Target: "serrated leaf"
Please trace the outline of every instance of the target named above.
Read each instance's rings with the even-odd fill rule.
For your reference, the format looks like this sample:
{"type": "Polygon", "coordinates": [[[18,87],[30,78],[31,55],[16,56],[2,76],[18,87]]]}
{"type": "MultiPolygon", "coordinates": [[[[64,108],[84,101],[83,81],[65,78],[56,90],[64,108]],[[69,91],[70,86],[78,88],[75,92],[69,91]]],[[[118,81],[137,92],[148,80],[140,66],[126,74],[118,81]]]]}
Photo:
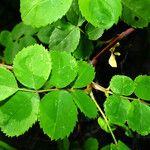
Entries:
{"type": "Polygon", "coordinates": [[[128,124],[130,128],[134,131],[135,131],[144,136],[150,133],[150,118],[149,120],[150,112],[150,107],[147,105],[143,103],[138,100],[134,100],[131,104],[131,106],[129,110],[127,121],[128,124]]]}
{"type": "Polygon", "coordinates": [[[37,27],[45,26],[52,23],[63,17],[69,9],[72,3],[72,0],[43,0],[45,1],[38,0],[34,1],[26,0],[21,0],[20,3],[20,5],[21,17],[24,23],[30,25],[37,27]]]}
{"type": "Polygon", "coordinates": [[[135,86],[134,88],[134,83],[132,79],[126,76],[122,75],[117,75],[113,76],[110,82],[110,89],[111,89],[113,93],[121,95],[129,96],[130,95],[134,92],[135,86]]]}
{"type": "Polygon", "coordinates": [[[142,99],[150,101],[150,76],[142,75],[144,76],[141,75],[137,77],[136,77],[134,81],[135,85],[135,91],[134,92],[136,96],[142,99]]]}
{"type": "Polygon", "coordinates": [[[118,125],[122,125],[120,126],[124,125],[124,124],[127,120],[127,114],[129,110],[130,106],[130,101],[129,103],[128,99],[122,98],[116,95],[114,95],[107,97],[107,98],[104,104],[104,108],[106,115],[111,123],[117,124],[118,125]]]}
{"type": "Polygon", "coordinates": [[[149,11],[150,1],[148,0],[124,0],[122,1],[123,7],[122,19],[128,24],[134,27],[141,28],[148,26],[149,21],[150,23],[150,18],[149,11]]]}
{"type": "Polygon", "coordinates": [[[68,85],[74,80],[77,75],[77,63],[75,59],[71,56],[72,55],[66,52],[55,51],[51,51],[50,54],[51,54],[52,62],[52,71],[49,82],[50,86],[52,86],[52,85],[58,88],[62,88],[67,86],[68,85]]]}
{"type": "Polygon", "coordinates": [[[1,32],[0,33],[0,44],[4,46],[5,48],[11,41],[12,43],[12,37],[11,32],[10,32],[6,30],[5,30],[1,32]]]}
{"type": "Polygon", "coordinates": [[[77,48],[73,53],[74,57],[77,59],[81,59],[88,60],[94,49],[94,47],[92,41],[91,41],[85,36],[81,36],[79,44],[77,48]]]}
{"type": "Polygon", "coordinates": [[[91,98],[86,94],[82,91],[76,91],[72,92],[72,93],[74,100],[75,104],[76,102],[77,107],[79,107],[80,111],[84,113],[84,115],[90,118],[95,118],[97,115],[97,109],[95,104],[91,98]]]}
{"type": "Polygon", "coordinates": [[[4,103],[5,104],[0,105],[0,127],[3,132],[8,136],[17,136],[21,135],[29,129],[36,121],[38,116],[39,108],[39,104],[40,100],[38,94],[35,93],[23,92],[20,91],[18,92],[4,103]]]}
{"type": "Polygon", "coordinates": [[[17,24],[13,29],[11,33],[12,33],[13,40],[17,40],[18,39],[24,35],[31,35],[35,34],[38,30],[37,28],[33,28],[32,26],[26,25],[25,24],[21,22],[22,23],[17,24]]]}
{"type": "Polygon", "coordinates": [[[93,80],[95,76],[94,68],[91,64],[87,64],[89,63],[83,61],[79,61],[78,64],[78,75],[74,83],[73,88],[82,88],[90,84],[93,80]]]}
{"type": "Polygon", "coordinates": [[[73,52],[77,47],[79,43],[80,36],[80,32],[79,28],[75,26],[68,23],[64,24],[61,24],[61,26],[55,28],[50,37],[49,44],[49,49],[52,50],[57,50],[62,51],[73,52]]]}
{"type": "Polygon", "coordinates": [[[49,52],[41,45],[35,44],[36,45],[26,47],[17,54],[14,60],[13,70],[17,78],[23,85],[28,87],[31,88],[38,89],[42,87],[47,80],[50,74],[51,68],[51,60],[49,52]]]}
{"type": "Polygon", "coordinates": [[[15,78],[13,74],[8,70],[4,68],[0,67],[0,101],[5,99],[14,94],[18,89],[17,83],[15,78]]]}
{"type": "Polygon", "coordinates": [[[69,136],[69,135],[73,130],[76,124],[77,118],[77,109],[73,101],[73,98],[71,94],[66,91],[62,91],[64,90],[60,91],[54,91],[47,94],[43,97],[41,102],[40,105],[40,125],[44,132],[46,134],[53,140],[63,139],[64,137],[69,136]]]}
{"type": "Polygon", "coordinates": [[[106,0],[108,1],[100,0],[79,0],[79,7],[83,16],[84,16],[86,20],[92,24],[93,26],[101,28],[106,29],[110,28],[115,22],[116,24],[118,20],[121,15],[122,8],[121,1],[122,0],[106,0]]]}
{"type": "Polygon", "coordinates": [[[132,150],[130,148],[121,141],[119,140],[117,144],[118,145],[112,144],[110,145],[110,149],[113,150],[132,150]]]}
{"type": "Polygon", "coordinates": [[[90,137],[90,138],[87,139],[84,144],[83,150],[98,150],[99,146],[98,140],[95,138],[90,137]]]}
{"type": "Polygon", "coordinates": [[[40,41],[46,44],[49,44],[49,40],[52,33],[54,29],[54,26],[52,25],[47,25],[47,26],[40,28],[40,29],[37,35],[40,41]]]}
{"type": "Polygon", "coordinates": [[[103,28],[99,28],[92,26],[94,25],[88,24],[87,24],[86,28],[86,32],[87,34],[89,39],[92,40],[96,40],[102,36],[104,32],[104,29],[103,28]]]}
{"type": "Polygon", "coordinates": [[[6,64],[12,64],[15,57],[17,53],[25,47],[29,46],[36,43],[36,41],[32,36],[28,35],[24,36],[17,41],[14,42],[12,41],[8,43],[4,52],[4,60],[6,64]]]}
{"type": "Polygon", "coordinates": [[[81,26],[85,20],[82,16],[80,10],[79,9],[78,0],[73,0],[72,4],[66,15],[67,19],[73,24],[79,26],[81,26]]]}

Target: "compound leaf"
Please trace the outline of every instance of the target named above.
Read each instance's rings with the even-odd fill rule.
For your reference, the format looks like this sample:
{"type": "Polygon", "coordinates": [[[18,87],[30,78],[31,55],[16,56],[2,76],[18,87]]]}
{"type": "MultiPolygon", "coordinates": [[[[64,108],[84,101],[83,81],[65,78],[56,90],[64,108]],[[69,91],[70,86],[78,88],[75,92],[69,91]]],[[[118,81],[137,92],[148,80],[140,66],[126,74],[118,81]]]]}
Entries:
{"type": "Polygon", "coordinates": [[[67,19],[73,24],[77,26],[81,26],[85,20],[82,16],[80,10],[79,9],[78,0],[73,0],[72,4],[66,15],[67,19]]]}
{"type": "Polygon", "coordinates": [[[54,29],[54,26],[52,25],[47,25],[47,26],[40,28],[40,29],[37,35],[40,41],[46,44],[49,44],[49,40],[52,33],[54,29]]]}
{"type": "Polygon", "coordinates": [[[66,52],[55,51],[51,51],[50,54],[51,54],[52,62],[52,72],[50,77],[49,84],[54,86],[58,88],[62,88],[67,86],[68,85],[74,80],[77,75],[77,65],[76,60],[71,56],[72,55],[66,52]]]}
{"type": "Polygon", "coordinates": [[[124,0],[122,1],[123,7],[123,9],[122,18],[125,22],[134,27],[142,28],[148,26],[149,21],[150,23],[150,18],[149,11],[150,1],[148,0],[124,0]]]}
{"type": "Polygon", "coordinates": [[[136,77],[134,81],[135,85],[135,91],[134,92],[136,96],[140,98],[145,100],[149,100],[150,102],[150,76],[142,75],[144,76],[141,75],[137,77],[136,77]]]}
{"type": "Polygon", "coordinates": [[[21,17],[24,23],[30,25],[37,27],[45,26],[54,22],[59,19],[66,14],[66,13],[69,9],[72,3],[72,0],[42,0],[44,1],[38,0],[34,1],[26,0],[21,0],[20,3],[20,5],[21,17]]]}
{"type": "Polygon", "coordinates": [[[39,104],[40,100],[38,94],[34,93],[18,91],[17,93],[1,105],[0,106],[0,125],[1,129],[6,135],[11,136],[18,136],[22,134],[28,130],[37,120],[39,109],[39,104]]]}
{"type": "Polygon", "coordinates": [[[72,94],[74,98],[74,102],[76,103],[77,107],[79,107],[80,111],[84,113],[84,115],[90,118],[95,118],[97,115],[97,109],[95,103],[93,101],[88,95],[81,91],[75,91],[73,92],[72,93],[72,94]]]}
{"type": "Polygon", "coordinates": [[[93,26],[98,27],[103,29],[107,29],[111,27],[115,22],[116,24],[118,20],[121,15],[122,8],[121,1],[122,0],[106,0],[108,1],[100,0],[79,0],[79,7],[83,16],[84,16],[86,20],[92,24],[93,26]]]}
{"type": "Polygon", "coordinates": [[[35,34],[38,30],[37,28],[33,28],[32,26],[26,25],[25,24],[21,22],[22,23],[17,24],[13,29],[11,33],[12,33],[13,40],[17,40],[18,39],[24,35],[31,35],[35,34]]]}
{"type": "Polygon", "coordinates": [[[40,125],[44,132],[46,134],[52,139],[56,140],[65,138],[67,136],[72,132],[76,124],[77,118],[77,109],[73,101],[73,98],[71,94],[66,91],[62,91],[64,90],[60,91],[55,91],[51,92],[44,96],[40,104],[40,125]]]}
{"type": "Polygon", "coordinates": [[[78,64],[78,75],[74,83],[73,88],[82,88],[90,84],[93,80],[95,76],[94,68],[91,64],[87,64],[89,63],[83,61],[79,61],[78,64]]]}
{"type": "Polygon", "coordinates": [[[150,107],[147,105],[143,103],[138,100],[134,100],[131,104],[131,106],[129,110],[127,121],[127,122],[129,126],[133,131],[137,131],[140,134],[144,136],[150,133],[150,118],[149,120],[150,112],[150,107]]]}
{"type": "Polygon", "coordinates": [[[0,67],[0,101],[5,99],[10,96],[14,94],[18,89],[17,83],[15,78],[13,74],[8,70],[2,67],[0,67]]]}
{"type": "Polygon", "coordinates": [[[55,28],[50,37],[49,44],[49,49],[52,50],[57,50],[62,51],[73,52],[77,47],[79,43],[80,36],[80,32],[79,28],[75,26],[68,23],[66,24],[62,24],[58,27],[55,28]]]}
{"type": "Polygon", "coordinates": [[[104,32],[104,29],[95,27],[93,25],[89,24],[87,24],[86,28],[86,32],[88,36],[89,39],[92,40],[96,40],[102,36],[104,32]]]}
{"type": "Polygon", "coordinates": [[[18,80],[24,85],[30,88],[38,89],[42,87],[47,80],[50,74],[51,68],[51,61],[49,52],[41,45],[35,44],[36,45],[26,47],[17,54],[14,60],[13,70],[18,80]]]}
{"type": "Polygon", "coordinates": [[[104,104],[104,108],[106,115],[110,121],[110,122],[115,124],[122,125],[126,122],[127,118],[127,114],[130,107],[130,103],[127,99],[119,97],[120,96],[113,95],[108,97],[107,98],[104,104]]]}
{"type": "Polygon", "coordinates": [[[121,95],[129,96],[130,95],[134,92],[134,83],[132,79],[126,76],[122,75],[117,75],[113,76],[110,82],[110,87],[113,92],[113,93],[121,95]]]}

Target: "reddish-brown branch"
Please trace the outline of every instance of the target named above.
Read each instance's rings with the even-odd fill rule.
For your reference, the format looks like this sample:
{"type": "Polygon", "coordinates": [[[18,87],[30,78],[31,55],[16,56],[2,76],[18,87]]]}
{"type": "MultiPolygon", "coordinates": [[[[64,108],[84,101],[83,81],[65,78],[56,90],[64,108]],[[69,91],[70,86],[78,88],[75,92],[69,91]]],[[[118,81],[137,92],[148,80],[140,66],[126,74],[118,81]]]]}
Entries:
{"type": "Polygon", "coordinates": [[[136,30],[134,28],[130,28],[126,30],[125,31],[118,35],[116,36],[118,37],[113,38],[107,46],[103,49],[94,57],[93,58],[91,61],[91,64],[93,64],[93,66],[97,66],[96,65],[100,57],[103,53],[107,51],[115,45],[116,43],[130,34],[136,30]]]}

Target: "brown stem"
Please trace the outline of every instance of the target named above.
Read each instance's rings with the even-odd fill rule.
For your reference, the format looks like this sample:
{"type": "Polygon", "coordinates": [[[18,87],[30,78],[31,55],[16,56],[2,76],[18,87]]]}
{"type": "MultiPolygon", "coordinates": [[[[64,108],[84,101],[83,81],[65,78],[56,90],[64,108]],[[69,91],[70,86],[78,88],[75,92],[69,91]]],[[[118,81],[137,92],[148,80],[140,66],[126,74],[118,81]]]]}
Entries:
{"type": "Polygon", "coordinates": [[[13,68],[12,66],[3,64],[0,64],[0,67],[4,67],[10,70],[14,69],[13,68]]]}
{"type": "Polygon", "coordinates": [[[118,37],[113,38],[107,46],[103,49],[91,60],[91,64],[93,64],[93,66],[97,66],[96,65],[100,57],[103,53],[107,51],[115,45],[116,43],[130,34],[136,30],[134,28],[130,28],[126,30],[125,31],[118,35],[116,36],[118,37]]]}

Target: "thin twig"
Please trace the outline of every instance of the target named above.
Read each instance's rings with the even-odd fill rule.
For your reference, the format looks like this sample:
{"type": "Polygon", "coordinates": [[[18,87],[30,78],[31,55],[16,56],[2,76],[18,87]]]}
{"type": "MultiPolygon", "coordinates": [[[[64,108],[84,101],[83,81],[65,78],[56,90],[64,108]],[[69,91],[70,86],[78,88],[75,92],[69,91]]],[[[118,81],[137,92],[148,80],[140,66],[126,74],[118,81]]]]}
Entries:
{"type": "Polygon", "coordinates": [[[95,99],[95,98],[92,92],[91,91],[90,95],[94,102],[97,108],[101,114],[104,119],[111,134],[115,144],[117,145],[117,141],[113,132],[110,126],[107,118],[102,110],[95,99]]]}
{"type": "Polygon", "coordinates": [[[103,53],[107,51],[115,45],[116,43],[130,34],[136,30],[134,28],[130,28],[126,30],[120,34],[116,37],[112,39],[108,45],[103,49],[94,57],[93,58],[91,61],[91,64],[93,64],[93,66],[97,66],[96,65],[100,57],[103,53]]]}
{"type": "Polygon", "coordinates": [[[12,66],[4,64],[0,64],[0,67],[4,67],[10,70],[14,69],[13,68],[12,66]]]}

